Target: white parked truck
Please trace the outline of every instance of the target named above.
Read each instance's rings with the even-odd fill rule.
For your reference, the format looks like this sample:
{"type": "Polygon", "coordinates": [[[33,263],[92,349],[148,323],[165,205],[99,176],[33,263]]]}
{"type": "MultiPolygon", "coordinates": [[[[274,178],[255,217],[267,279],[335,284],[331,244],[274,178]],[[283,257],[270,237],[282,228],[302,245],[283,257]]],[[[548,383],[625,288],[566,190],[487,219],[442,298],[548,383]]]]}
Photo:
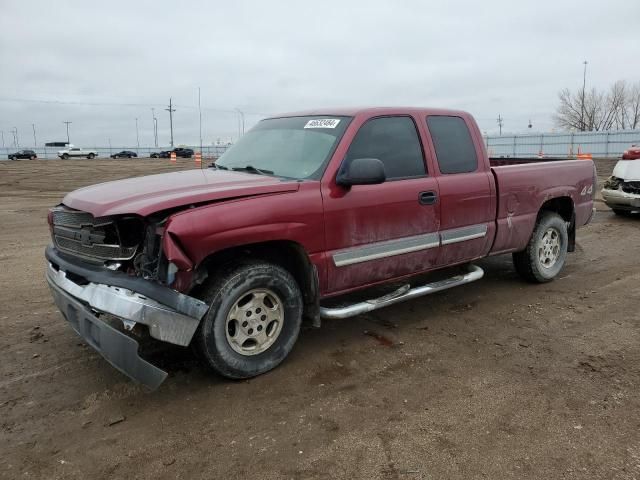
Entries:
{"type": "Polygon", "coordinates": [[[73,157],[85,157],[88,159],[92,159],[97,156],[97,152],[94,150],[87,150],[70,145],[64,149],[57,152],[58,157],[62,159],[67,159],[73,157]]]}

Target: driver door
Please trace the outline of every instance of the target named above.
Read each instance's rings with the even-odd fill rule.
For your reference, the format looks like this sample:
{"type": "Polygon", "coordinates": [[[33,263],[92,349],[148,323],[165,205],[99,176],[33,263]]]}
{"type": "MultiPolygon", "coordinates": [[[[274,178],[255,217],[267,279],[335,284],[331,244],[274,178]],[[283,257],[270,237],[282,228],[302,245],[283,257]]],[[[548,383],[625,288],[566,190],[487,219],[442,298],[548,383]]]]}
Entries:
{"type": "Polygon", "coordinates": [[[325,216],[326,243],[328,252],[327,269],[328,292],[338,293],[370,284],[427,270],[433,267],[437,261],[439,246],[438,232],[440,221],[437,180],[428,174],[421,142],[414,117],[404,115],[379,117],[367,120],[356,133],[343,161],[348,162],[357,158],[377,158],[384,164],[387,180],[379,185],[356,185],[346,188],[333,184],[323,187],[323,201],[325,216]]]}

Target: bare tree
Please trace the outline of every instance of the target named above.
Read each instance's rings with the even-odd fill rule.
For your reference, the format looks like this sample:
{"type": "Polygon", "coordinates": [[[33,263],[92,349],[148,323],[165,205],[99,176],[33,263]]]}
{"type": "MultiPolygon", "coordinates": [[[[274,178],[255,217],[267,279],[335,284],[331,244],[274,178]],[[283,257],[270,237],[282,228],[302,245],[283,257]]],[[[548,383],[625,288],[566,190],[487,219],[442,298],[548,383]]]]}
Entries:
{"type": "Polygon", "coordinates": [[[640,128],[640,81],[629,88],[626,82],[622,80],[613,84],[607,92],[599,91],[594,88],[584,94],[580,89],[574,93],[566,88],[559,92],[559,104],[554,117],[556,125],[561,128],[569,130],[588,131],[603,131],[615,129],[640,128]]]}
{"type": "Polygon", "coordinates": [[[624,128],[636,129],[640,128],[640,82],[636,82],[631,88],[627,90],[627,94],[623,116],[625,124],[624,128]]]}

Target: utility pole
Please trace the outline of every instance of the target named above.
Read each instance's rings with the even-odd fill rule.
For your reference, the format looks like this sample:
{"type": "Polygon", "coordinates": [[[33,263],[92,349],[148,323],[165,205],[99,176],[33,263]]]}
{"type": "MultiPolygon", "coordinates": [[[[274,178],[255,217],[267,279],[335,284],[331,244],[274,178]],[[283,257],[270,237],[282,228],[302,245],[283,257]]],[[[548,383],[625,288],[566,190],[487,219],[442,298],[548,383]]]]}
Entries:
{"type": "Polygon", "coordinates": [[[581,131],[585,131],[586,127],[584,119],[585,99],[586,77],[586,71],[588,62],[586,60],[582,63],[584,64],[583,79],[583,83],[581,103],[581,117],[580,121],[581,131]]]}
{"type": "Polygon", "coordinates": [[[154,141],[155,147],[158,147],[157,130],[157,119],[155,116],[155,108],[151,108],[152,112],[153,121],[154,135],[154,141]]]}
{"type": "Polygon", "coordinates": [[[3,148],[6,148],[5,143],[4,136],[4,132],[2,131],[0,131],[1,136],[2,140],[2,144],[3,148]]]}
{"type": "Polygon", "coordinates": [[[136,116],[135,120],[136,126],[136,131],[137,149],[137,153],[139,153],[140,144],[139,143],[139,138],[138,123],[138,119],[136,116]]]}
{"type": "Polygon", "coordinates": [[[13,133],[14,140],[14,144],[16,148],[19,148],[19,143],[18,132],[17,127],[13,127],[12,133],[13,133]]]}
{"type": "Polygon", "coordinates": [[[239,114],[240,118],[239,119],[239,137],[240,135],[240,130],[242,135],[244,135],[245,131],[245,121],[244,114],[240,109],[236,108],[236,110],[239,114]],[[240,124],[241,126],[241,131],[240,128],[240,124]]]}
{"type": "Polygon", "coordinates": [[[37,146],[37,144],[36,133],[35,124],[32,123],[33,132],[34,144],[34,148],[38,147],[37,146]]]}
{"type": "Polygon", "coordinates": [[[73,122],[69,121],[64,121],[62,122],[66,124],[67,140],[67,144],[70,144],[69,127],[69,125],[73,122]]]}
{"type": "Polygon", "coordinates": [[[172,118],[172,114],[175,110],[172,106],[172,98],[170,98],[169,107],[164,110],[169,111],[170,117],[170,124],[171,142],[171,146],[173,149],[174,145],[173,128],[172,118]]]}
{"type": "MultiPolygon", "coordinates": [[[[201,90],[199,86],[198,89],[198,98],[199,118],[199,131],[200,149],[200,153],[202,156],[202,121],[201,100],[201,90]]],[[[201,165],[202,167],[202,162],[201,165]]]]}
{"type": "Polygon", "coordinates": [[[499,113],[497,120],[497,122],[499,126],[500,137],[502,135],[503,119],[499,113]]]}

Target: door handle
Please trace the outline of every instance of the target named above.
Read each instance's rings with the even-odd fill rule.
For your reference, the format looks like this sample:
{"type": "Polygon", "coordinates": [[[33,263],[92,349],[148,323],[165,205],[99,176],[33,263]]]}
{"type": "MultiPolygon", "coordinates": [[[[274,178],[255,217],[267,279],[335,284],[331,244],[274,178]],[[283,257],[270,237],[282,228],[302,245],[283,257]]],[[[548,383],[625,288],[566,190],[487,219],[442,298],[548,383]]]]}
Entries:
{"type": "Polygon", "coordinates": [[[432,191],[426,191],[424,192],[420,192],[419,195],[419,203],[422,205],[431,205],[435,204],[437,200],[437,196],[436,192],[432,191]]]}

